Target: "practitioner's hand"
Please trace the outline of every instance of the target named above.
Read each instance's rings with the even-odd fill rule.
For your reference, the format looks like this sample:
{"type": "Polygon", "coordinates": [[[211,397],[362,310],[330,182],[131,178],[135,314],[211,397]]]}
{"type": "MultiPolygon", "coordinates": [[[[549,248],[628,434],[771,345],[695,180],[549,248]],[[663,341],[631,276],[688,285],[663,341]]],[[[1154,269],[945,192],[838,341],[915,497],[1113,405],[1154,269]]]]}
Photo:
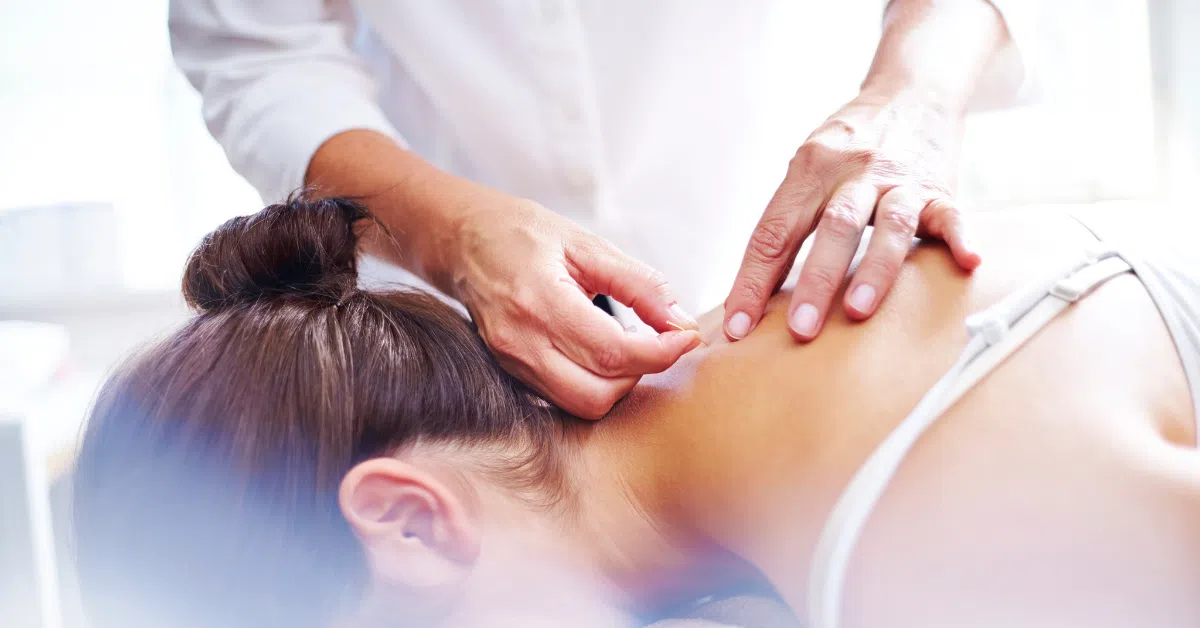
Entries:
{"type": "Polygon", "coordinates": [[[866,253],[845,295],[843,306],[850,317],[859,321],[872,315],[895,281],[915,234],[945,240],[959,266],[970,271],[981,261],[967,241],[961,215],[950,192],[962,120],[961,114],[944,112],[908,95],[873,96],[864,93],[834,114],[809,137],[790,162],[786,177],[769,203],[750,240],[737,278],[725,304],[724,332],[732,341],[744,337],[758,324],[768,300],[788,274],[803,242],[813,234],[813,247],[801,271],[788,312],[788,324],[794,338],[807,341],[816,337],[827,319],[866,226],[873,220],[875,229],[866,253]]]}
{"type": "Polygon", "coordinates": [[[327,195],[346,196],[362,200],[386,229],[365,228],[359,239],[363,250],[403,266],[466,305],[487,345],[505,368],[565,410],[581,417],[600,418],[645,374],[665,370],[700,341],[695,322],[677,306],[662,275],[618,251],[614,246],[536,204],[440,171],[385,136],[371,131],[352,130],[337,135],[320,146],[309,166],[305,181],[327,195]],[[607,294],[633,309],[658,335],[627,333],[617,321],[590,303],[594,294],[607,294]]]}
{"type": "Polygon", "coordinates": [[[465,213],[454,231],[451,280],[454,295],[466,305],[490,349],[506,369],[568,412],[584,418],[600,418],[645,375],[665,370],[700,342],[697,323],[676,304],[665,279],[658,272],[620,252],[608,242],[532,202],[490,193],[486,203],[477,204],[478,210],[465,213]],[[629,307],[660,334],[629,333],[613,318],[592,304],[595,294],[606,294],[629,307]]]}

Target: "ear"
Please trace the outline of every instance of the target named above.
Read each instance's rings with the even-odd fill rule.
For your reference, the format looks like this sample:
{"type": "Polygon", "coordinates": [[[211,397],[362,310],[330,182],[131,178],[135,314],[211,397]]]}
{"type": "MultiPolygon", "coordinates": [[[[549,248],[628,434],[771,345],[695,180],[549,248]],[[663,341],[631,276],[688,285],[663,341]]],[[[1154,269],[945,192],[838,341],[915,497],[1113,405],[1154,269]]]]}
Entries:
{"type": "Polygon", "coordinates": [[[410,463],[392,457],[381,457],[362,462],[351,469],[342,481],[339,493],[339,503],[344,516],[364,546],[374,577],[387,582],[416,589],[440,588],[457,584],[465,579],[479,554],[479,529],[468,513],[463,502],[441,481],[410,463]]]}

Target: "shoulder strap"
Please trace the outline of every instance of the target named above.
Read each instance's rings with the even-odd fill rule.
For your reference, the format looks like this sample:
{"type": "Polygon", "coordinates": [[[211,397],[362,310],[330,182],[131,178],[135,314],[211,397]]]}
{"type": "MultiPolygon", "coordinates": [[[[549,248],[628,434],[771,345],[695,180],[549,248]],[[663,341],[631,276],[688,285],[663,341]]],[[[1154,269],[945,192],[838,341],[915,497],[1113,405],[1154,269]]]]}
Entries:
{"type": "Polygon", "coordinates": [[[1016,292],[997,304],[968,318],[965,324],[971,337],[955,364],[931,388],[911,412],[872,453],[848,484],[828,518],[814,552],[809,584],[808,613],[813,628],[835,628],[840,625],[840,610],[847,567],[854,548],[873,509],[905,457],[920,437],[950,406],[1064,310],[1113,277],[1132,269],[1112,248],[1088,252],[1084,259],[1029,289],[1016,292]]]}

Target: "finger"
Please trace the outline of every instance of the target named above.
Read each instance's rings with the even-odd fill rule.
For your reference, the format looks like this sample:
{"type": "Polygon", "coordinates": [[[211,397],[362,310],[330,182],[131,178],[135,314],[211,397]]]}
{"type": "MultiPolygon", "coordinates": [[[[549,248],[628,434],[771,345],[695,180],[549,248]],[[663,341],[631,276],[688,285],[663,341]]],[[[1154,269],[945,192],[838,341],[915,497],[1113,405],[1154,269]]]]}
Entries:
{"type": "Polygon", "coordinates": [[[824,198],[821,183],[813,175],[790,174],[773,196],[751,236],[733,286],[725,302],[724,333],[731,341],[739,340],[749,334],[759,322],[770,298],[790,270],[800,246],[811,230],[814,218],[824,198]]]}
{"type": "Polygon", "coordinates": [[[925,201],[910,188],[900,186],[892,189],[879,199],[874,216],[875,229],[865,254],[846,291],[844,305],[847,314],[854,320],[862,320],[872,315],[882,300],[890,290],[911,247],[925,201]]]}
{"type": "Polygon", "coordinates": [[[862,180],[845,183],[835,191],[826,204],[814,235],[813,247],[801,271],[789,308],[788,325],[794,337],[806,341],[816,337],[824,323],[835,295],[843,282],[868,220],[878,198],[878,190],[875,184],[862,180]]]}
{"type": "Polygon", "coordinates": [[[538,358],[536,368],[514,360],[503,365],[506,369],[515,374],[559,408],[577,417],[594,420],[601,418],[636,385],[641,377],[633,376],[610,378],[602,377],[579,365],[552,347],[546,347],[538,358]]]}
{"type": "Polygon", "coordinates": [[[699,329],[698,324],[694,318],[684,311],[672,294],[667,280],[661,273],[647,265],[626,255],[606,242],[596,239],[581,242],[567,247],[566,254],[573,277],[585,291],[605,294],[632,309],[639,318],[657,331],[663,332],[674,329],[699,329]]]}
{"type": "Polygon", "coordinates": [[[685,353],[700,343],[699,333],[694,330],[673,330],[658,334],[627,333],[614,318],[606,315],[588,302],[574,289],[566,289],[564,294],[549,301],[552,305],[547,334],[555,348],[577,364],[602,377],[638,376],[662,371],[670,367],[685,353]]]}
{"type": "Polygon", "coordinates": [[[918,230],[918,235],[940,239],[946,242],[957,264],[964,270],[971,271],[978,267],[982,260],[980,255],[970,242],[965,217],[952,200],[941,197],[929,202],[922,212],[918,230]]]}

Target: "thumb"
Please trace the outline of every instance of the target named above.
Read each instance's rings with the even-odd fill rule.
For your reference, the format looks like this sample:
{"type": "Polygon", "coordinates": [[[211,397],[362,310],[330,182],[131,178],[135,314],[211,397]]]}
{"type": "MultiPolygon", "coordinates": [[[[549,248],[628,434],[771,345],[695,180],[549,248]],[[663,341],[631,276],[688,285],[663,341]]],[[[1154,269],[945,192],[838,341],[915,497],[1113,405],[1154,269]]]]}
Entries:
{"type": "Polygon", "coordinates": [[[567,258],[574,279],[587,291],[607,295],[633,310],[641,320],[659,332],[688,329],[698,330],[699,326],[695,319],[684,311],[672,294],[668,282],[663,274],[647,265],[626,255],[607,242],[598,240],[566,248],[567,258]]]}

